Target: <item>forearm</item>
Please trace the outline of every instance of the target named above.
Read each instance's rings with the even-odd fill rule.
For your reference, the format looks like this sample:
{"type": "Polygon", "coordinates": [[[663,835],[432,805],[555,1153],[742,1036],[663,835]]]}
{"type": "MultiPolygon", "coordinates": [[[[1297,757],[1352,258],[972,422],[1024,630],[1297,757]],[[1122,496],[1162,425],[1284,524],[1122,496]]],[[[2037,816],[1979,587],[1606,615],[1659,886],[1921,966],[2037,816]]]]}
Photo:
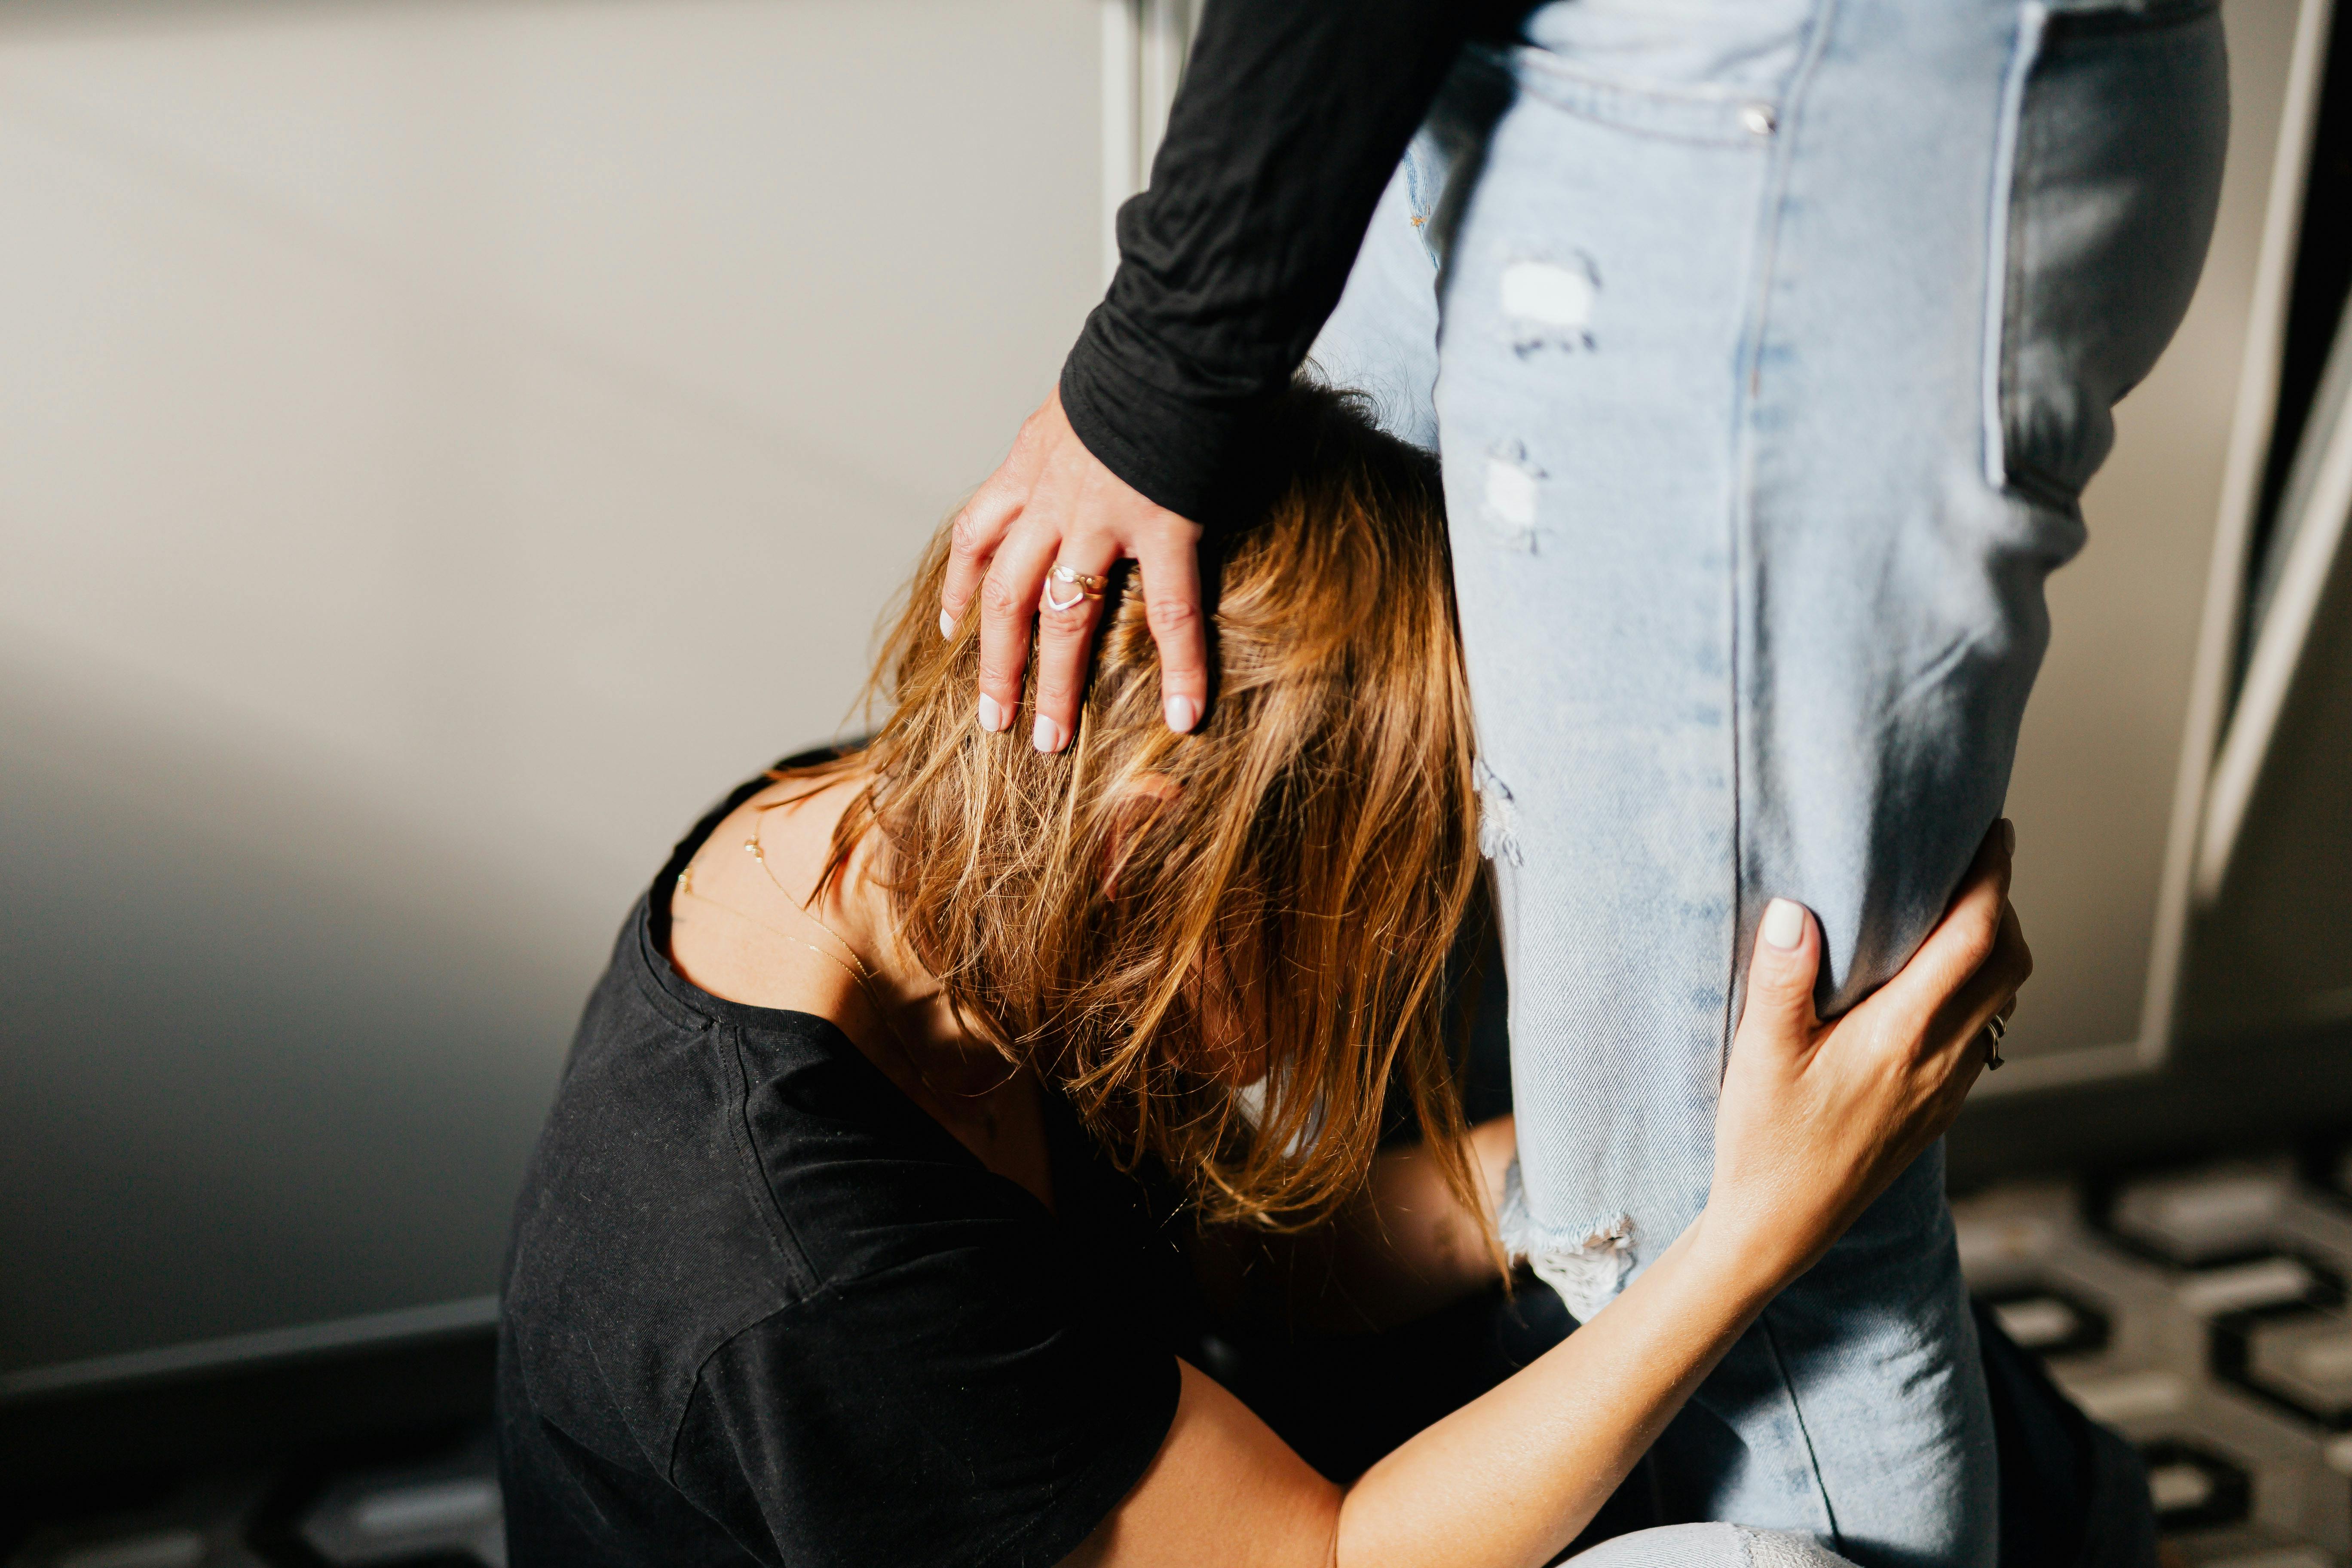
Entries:
{"type": "Polygon", "coordinates": [[[1620,1297],[1529,1368],[1420,1434],[1377,1464],[1347,1491],[1338,1511],[1333,1561],[1338,1568],[1384,1568],[1444,1563],[1462,1568],[1545,1563],[1582,1529],[1778,1289],[1783,1266],[1707,1234],[1704,1215],[1620,1297]]]}
{"type": "Polygon", "coordinates": [[[1342,1217],[1336,1274],[1375,1328],[1409,1321],[1496,1282],[1498,1256],[1490,1244],[1490,1226],[1500,1209],[1506,1173],[1516,1151],[1515,1119],[1506,1114],[1470,1130],[1467,1151],[1484,1198],[1485,1213],[1471,1213],[1446,1184],[1442,1170],[1424,1145],[1387,1150],[1377,1159],[1365,1202],[1342,1217]]]}
{"type": "Polygon", "coordinates": [[[1498,1281],[1497,1256],[1489,1243],[1492,1216],[1499,1211],[1505,1174],[1516,1148],[1514,1120],[1507,1114],[1471,1129],[1466,1146],[1483,1193],[1485,1214],[1472,1212],[1455,1196],[1425,1145],[1387,1149],[1378,1156],[1364,1191],[1328,1224],[1301,1233],[1275,1235],[1240,1226],[1202,1232],[1193,1259],[1213,1304],[1225,1317],[1269,1323],[1279,1331],[1344,1334],[1381,1330],[1413,1321],[1498,1281]]]}
{"type": "Polygon", "coordinates": [[[1090,452],[1138,492],[1183,516],[1205,521],[1234,438],[1261,397],[1287,380],[1338,299],[1380,193],[1473,26],[1506,14],[1507,7],[1462,0],[1211,0],[1146,191],[1124,205],[1118,219],[1121,265],[1066,364],[1060,384],[1065,415],[1090,452]]]}
{"type": "Polygon", "coordinates": [[[2032,965],[2008,900],[2009,857],[2006,834],[1988,837],[1975,869],[1937,931],[1896,979],[1835,1024],[1822,1025],[1811,1004],[1821,944],[1818,928],[1798,905],[1776,902],[1762,924],[1717,1115],[1715,1184],[1700,1218],[1607,1308],[1531,1366],[1405,1443],[1343,1490],[1315,1472],[1230,1393],[1189,1366],[1171,1432],[1141,1482],[1073,1562],[1119,1568],[1185,1568],[1202,1561],[1348,1568],[1537,1568],[1572,1541],[1771,1298],[1807,1266],[1950,1121],[1983,1059],[1978,1038],[1987,1020],[2009,1004],[2032,965]]]}

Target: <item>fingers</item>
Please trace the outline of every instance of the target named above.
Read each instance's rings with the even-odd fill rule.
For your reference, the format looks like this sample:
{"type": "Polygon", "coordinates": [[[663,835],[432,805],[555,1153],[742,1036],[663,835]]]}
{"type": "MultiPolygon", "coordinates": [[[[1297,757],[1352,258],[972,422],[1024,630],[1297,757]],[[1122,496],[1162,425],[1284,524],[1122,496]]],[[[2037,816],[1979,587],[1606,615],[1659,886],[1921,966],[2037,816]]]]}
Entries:
{"type": "MultiPolygon", "coordinates": [[[[1057,580],[1049,571],[1038,605],[1038,647],[1032,742],[1037,751],[1050,752],[1060,751],[1073,736],[1087,675],[1088,657],[1102,609],[1099,585],[1057,580]]],[[[1097,580],[1107,576],[1118,561],[1117,546],[1104,540],[1087,553],[1072,541],[1065,541],[1055,564],[1097,580]]]]}
{"type": "Polygon", "coordinates": [[[1033,620],[1038,611],[1044,582],[1061,545],[1059,530],[1035,527],[1042,485],[1024,510],[1024,525],[1009,532],[998,548],[978,594],[981,616],[978,722],[981,729],[992,733],[1010,728],[1018,710],[1033,620]]]}
{"type": "Polygon", "coordinates": [[[2033,969],[2033,960],[2016,910],[2005,903],[2001,925],[1994,953],[1986,967],[2005,984],[2008,998],[1999,1012],[2005,1020],[2014,1009],[2016,994],[2030,978],[2033,969]]]}
{"type": "Polygon", "coordinates": [[[1058,393],[1024,425],[1008,457],[959,512],[953,522],[950,552],[942,588],[940,626],[942,637],[951,637],[971,605],[1006,532],[1021,514],[1023,503],[1034,484],[1045,444],[1041,425],[1048,410],[1058,409],[1058,393]]]}
{"type": "MultiPolygon", "coordinates": [[[[1038,572],[1051,600],[1040,600],[1034,742],[1040,751],[1059,751],[1074,733],[1101,605],[1090,600],[1056,611],[1054,602],[1066,601],[1075,588],[1043,577],[1055,563],[1083,574],[1106,576],[1123,555],[1135,558],[1149,624],[1160,657],[1163,715],[1171,731],[1191,732],[1205,710],[1208,676],[1198,556],[1199,527],[1175,513],[1143,503],[1144,518],[1118,518],[1108,531],[1091,519],[1063,533],[1055,560],[1038,572]]],[[[982,654],[983,689],[991,693],[988,605],[997,579],[1010,562],[1023,558],[1018,542],[1007,542],[983,591],[982,654]]],[[[1019,667],[1011,667],[1010,690],[1019,692],[1019,667]]],[[[1130,491],[1118,499],[1140,502],[1130,491]]]]}
{"type": "Polygon", "coordinates": [[[1011,459],[957,513],[952,526],[950,555],[942,587],[939,626],[941,637],[950,637],[961,622],[1003,536],[1019,513],[1019,496],[1029,488],[1024,480],[1008,478],[1011,459]]]}
{"type": "Polygon", "coordinates": [[[2032,963],[2015,910],[2003,906],[1992,952],[1939,1013],[1937,1029],[1927,1044],[1929,1050],[1969,1052],[1977,1047],[1990,1020],[1997,1016],[2006,1020],[2014,1011],[2017,994],[2031,973],[2032,963]]]}
{"type": "Polygon", "coordinates": [[[1990,1068],[1998,1047],[1988,1035],[1988,1022],[1995,1016],[2006,1019],[2015,1012],[2017,990],[2032,967],[2014,910],[2005,908],[1994,954],[1957,995],[1926,1044],[1918,1064],[1925,1115],[1913,1131],[1909,1147],[1915,1154],[1949,1129],[1977,1081],[1990,1068]]]}
{"type": "Polygon", "coordinates": [[[1994,953],[2000,931],[2011,882],[2013,830],[2005,818],[1989,831],[1944,916],[1912,958],[1873,1001],[1924,1028],[1929,1020],[1938,1016],[1994,953]]]}
{"type": "Polygon", "coordinates": [[[1206,708],[1207,666],[1197,553],[1200,526],[1139,495],[1091,454],[1071,427],[1055,394],[1024,425],[1013,453],[957,517],[941,604],[941,634],[951,635],[976,601],[981,615],[978,724],[991,733],[1011,729],[1018,711],[1033,625],[1038,631],[1036,708],[1030,735],[1039,751],[1059,751],[1074,734],[1099,607],[1091,598],[1066,605],[1076,584],[1056,584],[1053,606],[1043,603],[1047,574],[1057,564],[1088,576],[1105,576],[1123,555],[1137,559],[1143,577],[1147,615],[1162,662],[1163,710],[1171,729],[1191,731],[1206,708]]]}
{"type": "MultiPolygon", "coordinates": [[[[1024,423],[1010,457],[983,492],[992,491],[984,509],[973,510],[970,553],[976,558],[983,544],[989,552],[977,583],[981,616],[979,688],[975,716],[982,730],[996,733],[1011,727],[1016,716],[1044,578],[1060,552],[1084,481],[1072,474],[1094,461],[1070,428],[1055,390],[1024,423]],[[1003,522],[990,529],[1002,511],[1003,522]]],[[[949,590],[959,581],[958,568],[969,568],[963,518],[960,517],[950,559],[949,590]]],[[[961,622],[961,608],[950,619],[943,604],[942,632],[961,622]]]]}
{"type": "Polygon", "coordinates": [[[1147,622],[1154,637],[1160,662],[1163,711],[1168,728],[1181,733],[1191,732],[1205,710],[1208,675],[1198,560],[1199,527],[1178,515],[1160,509],[1153,527],[1134,541],[1133,553],[1138,561],[1146,597],[1147,622]]]}
{"type": "Polygon", "coordinates": [[[2015,1010],[2017,991],[2032,970],[2032,963],[2015,911],[2003,904],[1992,952],[1946,1003],[1922,1034],[1905,1037],[1902,1070],[1890,1076],[1890,1081],[1909,1083],[1911,1100],[1897,1142],[1902,1151],[1898,1164],[1906,1164],[1953,1125],[1977,1080],[1988,1070],[1996,1048],[1987,1030],[1992,1017],[2008,1018],[2015,1010]]]}
{"type": "Polygon", "coordinates": [[[1810,1045],[1819,1026],[1813,994],[1822,953],[1817,925],[1808,910],[1791,900],[1773,899],[1760,921],[1752,953],[1739,1036],[1776,1041],[1793,1050],[1810,1045]]]}

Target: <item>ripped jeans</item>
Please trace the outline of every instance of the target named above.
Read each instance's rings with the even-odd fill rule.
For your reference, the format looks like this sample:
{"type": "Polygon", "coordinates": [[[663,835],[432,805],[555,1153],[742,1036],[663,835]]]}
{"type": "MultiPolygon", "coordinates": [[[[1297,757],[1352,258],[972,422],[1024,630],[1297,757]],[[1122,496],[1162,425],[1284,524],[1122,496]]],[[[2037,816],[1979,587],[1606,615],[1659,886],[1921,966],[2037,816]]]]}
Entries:
{"type": "MultiPolygon", "coordinates": [[[[2053,5],[2016,0],[1566,0],[1535,11],[1519,47],[1467,52],[1387,191],[1312,366],[1370,395],[1391,430],[1442,451],[1465,655],[1479,730],[1486,844],[1500,884],[1519,1152],[1507,1237],[1585,1320],[1697,1214],[1710,1184],[1714,1107],[1757,920],[1775,894],[1808,904],[1826,935],[1825,1015],[1887,979],[1930,929],[2002,804],[2024,704],[2048,637],[2043,581],[2084,542],[2076,498],[2112,443],[2111,406],[2151,365],[2184,312],[2210,237],[2226,132],[2226,58],[2213,0],[2053,5]]],[[[1991,1568],[1995,1497],[1987,1403],[1936,1150],[1917,1163],[1736,1347],[1656,1450],[1673,1515],[1810,1536],[1867,1568],[1991,1568]]]]}

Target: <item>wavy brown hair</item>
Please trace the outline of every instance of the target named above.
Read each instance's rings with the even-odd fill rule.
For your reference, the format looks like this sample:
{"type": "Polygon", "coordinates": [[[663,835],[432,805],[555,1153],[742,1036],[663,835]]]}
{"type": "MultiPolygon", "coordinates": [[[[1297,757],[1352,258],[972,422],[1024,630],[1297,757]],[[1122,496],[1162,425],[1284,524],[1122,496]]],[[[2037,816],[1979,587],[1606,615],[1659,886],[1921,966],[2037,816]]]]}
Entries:
{"type": "Polygon", "coordinates": [[[1286,1227],[1328,1215],[1369,1173],[1391,1084],[1399,1085],[1467,1212],[1486,1209],[1463,1148],[1456,1060],[1445,1030],[1448,955],[1480,895],[1469,706],[1459,658],[1443,502],[1433,462],[1374,429],[1349,395],[1301,384],[1266,409],[1252,432],[1255,500],[1202,552],[1214,690],[1193,733],[1173,734],[1161,721],[1157,651],[1132,574],[1113,582],[1073,743],[1043,755],[1016,732],[982,733],[971,719],[979,658],[976,614],[943,640],[935,621],[950,537],[934,539],[887,633],[875,679],[889,716],[861,754],[810,773],[867,765],[871,779],[836,828],[829,876],[866,833],[879,833],[898,938],[940,984],[952,1007],[1013,1060],[1032,1062],[1071,1100],[1091,1133],[1126,1165],[1151,1155],[1181,1180],[1208,1217],[1286,1227]]]}

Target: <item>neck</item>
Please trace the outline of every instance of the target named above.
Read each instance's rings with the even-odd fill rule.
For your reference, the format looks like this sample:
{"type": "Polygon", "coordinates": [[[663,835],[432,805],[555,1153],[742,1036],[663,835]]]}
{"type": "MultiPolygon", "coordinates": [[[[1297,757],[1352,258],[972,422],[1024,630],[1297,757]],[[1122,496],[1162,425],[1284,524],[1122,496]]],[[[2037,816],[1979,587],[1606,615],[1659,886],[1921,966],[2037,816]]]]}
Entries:
{"type": "MultiPolygon", "coordinates": [[[[883,846],[869,833],[856,844],[835,876],[804,907],[864,970],[866,997],[928,1085],[944,1095],[982,1094],[1006,1079],[1008,1066],[993,1047],[960,1024],[935,978],[898,937],[895,907],[877,861],[883,846]]],[[[867,780],[862,772],[846,776],[803,801],[765,813],[760,841],[783,890],[796,898],[806,897],[830,854],[831,838],[841,816],[867,780]],[[786,865],[806,869],[797,883],[786,870],[786,865]]]]}
{"type": "Polygon", "coordinates": [[[820,887],[841,817],[866,780],[853,772],[814,788],[799,780],[763,792],[737,809],[704,846],[679,881],[685,913],[670,926],[670,957],[687,978],[720,996],[758,1005],[809,1011],[835,1020],[870,1061],[991,1170],[1021,1184],[1051,1207],[1052,1185],[1037,1076],[1015,1067],[957,1020],[936,979],[898,937],[884,844],[869,834],[820,887]]]}

